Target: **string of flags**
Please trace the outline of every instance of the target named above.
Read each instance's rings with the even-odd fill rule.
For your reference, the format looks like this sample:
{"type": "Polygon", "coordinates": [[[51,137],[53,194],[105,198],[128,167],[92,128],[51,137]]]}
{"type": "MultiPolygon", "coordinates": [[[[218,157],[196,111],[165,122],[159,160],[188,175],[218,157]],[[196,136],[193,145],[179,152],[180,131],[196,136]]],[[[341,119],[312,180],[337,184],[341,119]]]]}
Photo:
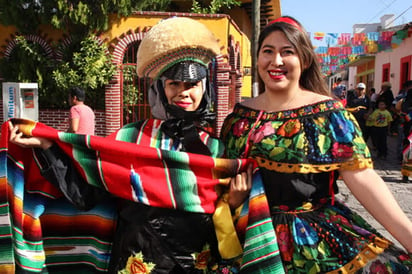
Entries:
{"type": "Polygon", "coordinates": [[[399,46],[406,38],[412,34],[412,25],[411,27],[396,31],[388,31],[350,34],[352,33],[336,33],[314,32],[313,34],[309,33],[312,39],[325,42],[326,46],[318,46],[315,50],[321,65],[322,71],[325,75],[329,75],[340,69],[344,69],[345,65],[354,60],[361,55],[375,54],[382,51],[390,51],[399,46]]]}

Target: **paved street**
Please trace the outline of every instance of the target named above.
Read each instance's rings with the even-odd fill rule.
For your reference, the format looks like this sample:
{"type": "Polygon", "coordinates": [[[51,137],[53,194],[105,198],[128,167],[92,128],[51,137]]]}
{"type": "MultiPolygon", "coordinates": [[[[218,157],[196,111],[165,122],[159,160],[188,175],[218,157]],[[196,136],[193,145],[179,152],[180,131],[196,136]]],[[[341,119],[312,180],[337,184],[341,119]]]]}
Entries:
{"type": "MultiPolygon", "coordinates": [[[[376,154],[375,151],[371,151],[374,161],[374,166],[376,171],[385,181],[400,205],[407,215],[412,221],[412,183],[405,184],[400,182],[402,177],[400,170],[401,166],[397,158],[395,150],[397,137],[388,137],[388,148],[389,152],[386,160],[374,158],[376,154]]],[[[337,195],[338,198],[344,201],[354,210],[362,216],[381,233],[389,239],[398,244],[396,240],[378,223],[374,219],[359,203],[353,196],[343,182],[339,181],[340,194],[337,195]]]]}

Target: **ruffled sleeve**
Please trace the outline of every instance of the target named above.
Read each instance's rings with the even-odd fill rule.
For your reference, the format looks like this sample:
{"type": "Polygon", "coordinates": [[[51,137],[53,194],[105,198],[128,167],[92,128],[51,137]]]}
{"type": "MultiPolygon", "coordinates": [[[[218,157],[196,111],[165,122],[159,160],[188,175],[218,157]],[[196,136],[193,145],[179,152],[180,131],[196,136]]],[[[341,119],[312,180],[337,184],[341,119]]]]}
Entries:
{"type": "Polygon", "coordinates": [[[321,102],[282,112],[264,113],[259,116],[256,111],[240,105],[236,107],[234,111],[226,120],[221,133],[226,146],[226,154],[229,158],[242,156],[248,145],[250,153],[246,156],[255,158],[260,166],[266,169],[284,173],[318,173],[341,169],[361,169],[373,166],[369,150],[364,140],[360,129],[353,115],[344,109],[340,102],[333,100],[326,100],[321,102]]]}
{"type": "Polygon", "coordinates": [[[361,131],[355,117],[349,112],[345,110],[334,112],[330,113],[330,124],[329,124],[331,135],[331,140],[333,140],[333,144],[330,148],[330,152],[334,159],[334,162],[339,163],[341,169],[351,169],[349,170],[368,168],[373,168],[373,165],[369,149],[361,134],[361,131]]]}

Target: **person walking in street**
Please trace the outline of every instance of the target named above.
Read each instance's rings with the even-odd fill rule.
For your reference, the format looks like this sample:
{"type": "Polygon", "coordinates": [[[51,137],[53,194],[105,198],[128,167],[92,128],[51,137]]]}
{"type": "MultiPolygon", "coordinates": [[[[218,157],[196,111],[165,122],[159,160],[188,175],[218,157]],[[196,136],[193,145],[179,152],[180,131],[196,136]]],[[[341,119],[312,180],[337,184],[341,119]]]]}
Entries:
{"type": "Polygon", "coordinates": [[[374,171],[370,153],[355,118],[332,96],[325,83],[310,38],[301,24],[292,17],[283,16],[269,23],[261,32],[258,41],[257,67],[262,86],[260,95],[235,105],[233,112],[227,117],[222,128],[222,139],[226,146],[227,155],[231,158],[251,157],[258,162],[259,168],[254,174],[252,190],[248,200],[249,206],[241,212],[238,222],[239,234],[244,235],[243,273],[409,273],[412,268],[412,261],[406,252],[412,252],[412,223],[401,209],[381,177],[374,171]],[[340,176],[357,199],[402,245],[404,250],[394,245],[381,235],[356,213],[335,198],[338,191],[336,180],[340,176]],[[256,200],[260,200],[260,206],[252,207],[256,200]]]}
{"type": "Polygon", "coordinates": [[[378,94],[377,101],[385,101],[386,104],[388,108],[388,110],[392,110],[393,108],[393,106],[394,96],[391,88],[392,86],[390,82],[383,82],[381,85],[381,89],[379,93],[378,94]]]}
{"type": "Polygon", "coordinates": [[[371,132],[372,142],[376,148],[378,153],[378,158],[386,159],[388,151],[387,138],[389,134],[389,130],[391,122],[393,121],[391,113],[387,109],[386,102],[382,100],[377,102],[378,108],[373,111],[368,118],[368,122],[370,121],[372,127],[371,132]]]}
{"type": "Polygon", "coordinates": [[[95,134],[95,115],[93,111],[89,106],[84,103],[85,97],[85,92],[82,88],[78,87],[74,87],[70,89],[69,100],[71,106],[69,116],[69,127],[67,131],[68,132],[80,134],[93,135],[95,134]]]}
{"type": "Polygon", "coordinates": [[[342,82],[342,78],[338,78],[335,83],[332,91],[336,98],[341,100],[345,98],[346,98],[346,88],[344,84],[342,82]]]}
{"type": "Polygon", "coordinates": [[[371,89],[370,87],[370,91],[368,95],[370,99],[371,103],[371,106],[372,110],[373,110],[377,108],[377,104],[376,106],[378,94],[376,93],[376,89],[372,87],[371,89]]]}
{"type": "Polygon", "coordinates": [[[348,110],[352,112],[356,119],[362,131],[362,134],[366,142],[367,142],[369,135],[368,128],[366,124],[367,117],[370,112],[371,103],[370,99],[366,94],[366,85],[363,83],[358,83],[353,97],[348,101],[346,106],[348,110]]]}

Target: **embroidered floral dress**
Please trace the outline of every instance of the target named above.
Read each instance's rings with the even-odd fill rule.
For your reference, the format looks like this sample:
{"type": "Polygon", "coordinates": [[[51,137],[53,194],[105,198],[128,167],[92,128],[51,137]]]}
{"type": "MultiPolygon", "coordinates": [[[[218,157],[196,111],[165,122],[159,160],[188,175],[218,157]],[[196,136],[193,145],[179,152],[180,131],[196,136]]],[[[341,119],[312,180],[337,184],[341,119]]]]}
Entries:
{"type": "Polygon", "coordinates": [[[336,183],[339,169],[360,169],[372,167],[370,153],[354,117],[344,109],[340,102],[331,99],[291,110],[271,113],[254,110],[239,104],[235,106],[233,113],[226,118],[222,132],[228,158],[252,157],[257,160],[262,177],[284,269],[288,273],[408,273],[411,261],[407,255],[384,238],[358,215],[333,197],[339,191],[336,183]]]}

